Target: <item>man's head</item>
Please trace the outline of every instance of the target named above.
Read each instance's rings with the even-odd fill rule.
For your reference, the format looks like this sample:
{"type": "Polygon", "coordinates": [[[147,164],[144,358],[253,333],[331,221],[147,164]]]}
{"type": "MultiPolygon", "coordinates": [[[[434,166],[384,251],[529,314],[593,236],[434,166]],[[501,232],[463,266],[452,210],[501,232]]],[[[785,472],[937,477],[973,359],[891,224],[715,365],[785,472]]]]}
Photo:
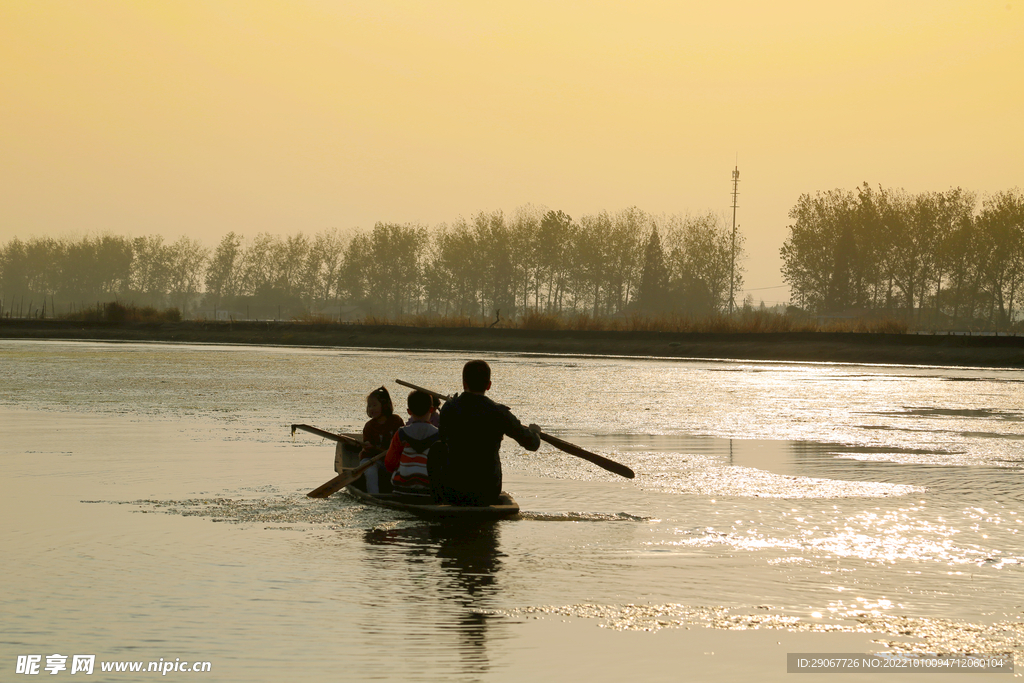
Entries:
{"type": "Polygon", "coordinates": [[[415,390],[408,395],[407,404],[409,413],[412,417],[422,419],[428,417],[433,407],[433,402],[431,396],[423,391],[415,390]]]}
{"type": "Polygon", "coordinates": [[[474,360],[466,363],[463,369],[463,386],[466,391],[477,393],[483,393],[487,391],[491,385],[489,364],[482,360],[474,360]]]}

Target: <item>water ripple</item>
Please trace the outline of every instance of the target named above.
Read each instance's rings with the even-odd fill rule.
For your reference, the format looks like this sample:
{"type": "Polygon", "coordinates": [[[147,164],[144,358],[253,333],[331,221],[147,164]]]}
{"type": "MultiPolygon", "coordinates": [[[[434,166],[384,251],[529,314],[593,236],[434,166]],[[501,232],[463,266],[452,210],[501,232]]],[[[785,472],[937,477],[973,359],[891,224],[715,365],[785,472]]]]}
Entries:
{"type": "Polygon", "coordinates": [[[875,640],[881,646],[905,653],[959,653],[1024,654],[1024,622],[1004,621],[991,624],[973,623],[949,619],[909,617],[882,613],[877,610],[864,610],[843,620],[827,620],[817,613],[809,618],[775,613],[756,614],[740,612],[719,606],[691,606],[679,604],[639,605],[606,605],[584,603],[558,606],[531,606],[494,612],[512,618],[538,618],[556,616],[598,620],[600,627],[617,630],[655,632],[663,629],[699,627],[734,630],[779,629],[794,632],[867,633],[891,637],[875,640]]]}

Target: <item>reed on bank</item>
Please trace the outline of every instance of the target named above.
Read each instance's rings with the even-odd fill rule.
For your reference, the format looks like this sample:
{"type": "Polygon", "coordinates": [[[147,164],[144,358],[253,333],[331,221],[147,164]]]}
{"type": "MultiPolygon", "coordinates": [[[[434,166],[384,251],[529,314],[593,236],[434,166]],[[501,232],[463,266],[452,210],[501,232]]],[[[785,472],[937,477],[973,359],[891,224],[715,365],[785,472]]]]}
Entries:
{"type": "Polygon", "coordinates": [[[511,319],[499,318],[491,320],[461,316],[446,316],[421,314],[391,318],[380,316],[369,316],[347,323],[337,323],[329,318],[318,315],[300,316],[293,319],[297,323],[329,325],[334,324],[356,324],[376,326],[401,326],[427,328],[452,328],[485,327],[545,331],[571,330],[580,331],[662,332],[677,333],[714,333],[718,334],[741,333],[843,332],[887,334],[904,334],[910,331],[907,322],[890,318],[870,319],[842,319],[821,321],[767,311],[742,309],[732,316],[721,314],[699,317],[672,314],[650,315],[627,315],[611,317],[593,316],[589,314],[561,315],[531,311],[511,319]]]}
{"type": "Polygon", "coordinates": [[[656,315],[630,315],[619,318],[595,318],[589,315],[581,315],[569,318],[531,313],[522,317],[512,326],[521,329],[554,330],[562,329],[608,331],[698,333],[776,333],[799,332],[847,332],[903,334],[909,330],[905,322],[890,319],[870,320],[833,320],[820,323],[814,320],[797,318],[772,312],[742,310],[732,316],[721,314],[699,317],[670,314],[656,315]]]}
{"type": "Polygon", "coordinates": [[[123,304],[116,301],[112,301],[58,316],[60,320],[91,322],[121,323],[130,322],[180,322],[182,318],[180,309],[174,307],[161,310],[151,306],[138,307],[133,304],[123,304]]]}

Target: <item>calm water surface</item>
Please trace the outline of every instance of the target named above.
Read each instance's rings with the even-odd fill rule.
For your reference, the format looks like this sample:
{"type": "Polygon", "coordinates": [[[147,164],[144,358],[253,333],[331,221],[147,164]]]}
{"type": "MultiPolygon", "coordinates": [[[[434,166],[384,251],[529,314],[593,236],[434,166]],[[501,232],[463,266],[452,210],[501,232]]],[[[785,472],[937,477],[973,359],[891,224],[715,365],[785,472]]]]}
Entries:
{"type": "Polygon", "coordinates": [[[639,475],[630,482],[548,448],[528,454],[506,440],[503,451],[506,485],[525,511],[518,520],[446,527],[363,506],[342,494],[317,502],[303,494],[333,476],[333,445],[305,433],[290,437],[288,425],[303,421],[335,432],[361,429],[364,394],[385,382],[402,404],[397,377],[447,393],[457,390],[464,357],[428,352],[2,341],[0,345],[0,485],[5,578],[0,593],[4,622],[0,667],[13,672],[17,654],[96,654],[98,660],[207,660],[215,666],[207,680],[516,680],[580,674],[610,680],[635,672],[640,652],[647,680],[677,680],[696,664],[678,654],[690,645],[709,671],[725,670],[755,641],[731,639],[715,656],[697,636],[726,629],[769,630],[784,673],[788,634],[834,633],[813,651],[1024,651],[1024,377],[1019,371],[609,358],[491,357],[495,399],[552,433],[631,466],[639,475]],[[871,635],[838,649],[843,633],[871,635]]]}

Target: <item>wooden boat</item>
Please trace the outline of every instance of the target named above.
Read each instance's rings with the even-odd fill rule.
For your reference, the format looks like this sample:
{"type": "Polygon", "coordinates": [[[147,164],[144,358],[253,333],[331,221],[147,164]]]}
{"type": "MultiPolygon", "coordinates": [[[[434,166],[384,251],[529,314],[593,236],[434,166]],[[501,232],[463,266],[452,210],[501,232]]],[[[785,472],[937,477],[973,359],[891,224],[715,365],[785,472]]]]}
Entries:
{"type": "MultiPolygon", "coordinates": [[[[361,502],[387,508],[404,511],[421,517],[435,519],[485,520],[508,518],[516,515],[521,511],[518,505],[509,493],[502,492],[497,503],[489,506],[463,506],[417,502],[413,496],[405,496],[388,491],[376,494],[366,493],[364,479],[359,480],[345,487],[346,492],[361,502]]],[[[359,449],[346,442],[338,442],[336,450],[335,469],[340,474],[357,466],[359,462],[359,449]]],[[[382,488],[390,489],[390,482],[382,481],[382,488]]]]}
{"type": "Polygon", "coordinates": [[[410,497],[392,493],[370,494],[354,485],[350,485],[344,490],[359,501],[369,504],[402,511],[426,518],[435,519],[486,520],[507,518],[517,515],[520,511],[520,507],[508,493],[502,492],[497,503],[489,506],[460,506],[444,504],[409,502],[410,497]]]}

